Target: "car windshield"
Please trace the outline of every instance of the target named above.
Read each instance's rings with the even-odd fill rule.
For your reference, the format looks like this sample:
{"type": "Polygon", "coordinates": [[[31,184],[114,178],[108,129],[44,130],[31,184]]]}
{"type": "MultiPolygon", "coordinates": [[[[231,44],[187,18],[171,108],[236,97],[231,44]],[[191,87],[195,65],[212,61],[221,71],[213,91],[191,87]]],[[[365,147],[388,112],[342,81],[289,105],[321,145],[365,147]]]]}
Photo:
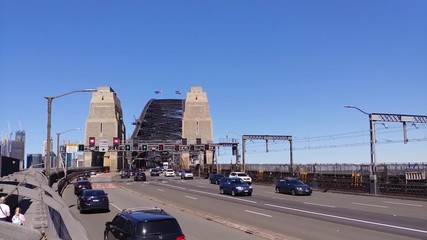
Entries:
{"type": "Polygon", "coordinates": [[[193,173],[189,170],[186,170],[183,172],[188,173],[193,173]]]}
{"type": "Polygon", "coordinates": [[[136,231],[137,234],[140,235],[146,236],[153,235],[163,235],[175,233],[180,233],[181,231],[180,227],[178,223],[175,219],[170,219],[166,220],[156,221],[142,223],[138,224],[136,231]]]}
{"type": "Polygon", "coordinates": [[[239,178],[234,178],[236,179],[231,179],[230,182],[236,184],[240,183],[244,183],[244,181],[243,180],[239,178]]]}
{"type": "Polygon", "coordinates": [[[239,173],[236,175],[244,177],[249,176],[247,174],[243,173],[239,173]]]}

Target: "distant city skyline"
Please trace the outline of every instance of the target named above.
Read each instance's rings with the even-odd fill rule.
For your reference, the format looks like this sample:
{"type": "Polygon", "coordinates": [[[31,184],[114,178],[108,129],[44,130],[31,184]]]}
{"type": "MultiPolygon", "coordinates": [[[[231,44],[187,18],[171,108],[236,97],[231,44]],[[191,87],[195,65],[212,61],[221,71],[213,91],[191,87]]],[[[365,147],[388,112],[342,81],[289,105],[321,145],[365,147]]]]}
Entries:
{"type": "MultiPolygon", "coordinates": [[[[107,86],[112,87],[121,101],[127,136],[132,135],[134,116],[139,116],[145,105],[152,98],[184,98],[191,86],[202,86],[208,97],[214,132],[214,142],[227,136],[237,138],[243,134],[261,134],[292,135],[294,139],[294,163],[370,163],[368,116],[354,109],[343,108],[347,105],[354,105],[367,112],[427,115],[427,60],[426,1],[392,1],[380,0],[371,2],[349,1],[226,1],[204,2],[182,1],[127,1],[121,4],[108,0],[100,2],[77,1],[72,3],[47,1],[42,4],[30,1],[0,1],[0,16],[0,134],[7,137],[11,131],[22,129],[26,131],[26,154],[42,153],[47,124],[47,96],[53,96],[74,90],[107,86]]],[[[402,124],[387,122],[387,128],[377,123],[377,162],[427,162],[427,124],[408,125],[409,142],[404,145],[402,124]]],[[[90,93],[76,93],[53,101],[52,108],[52,135],[73,128],[84,128],[89,109],[90,93]]],[[[248,142],[247,163],[289,163],[288,144],[284,142],[271,142],[267,154],[263,142],[248,142]]],[[[84,131],[73,131],[63,135],[60,139],[85,142],[84,131]]],[[[232,161],[231,149],[220,149],[219,161],[225,163],[232,161]]]]}

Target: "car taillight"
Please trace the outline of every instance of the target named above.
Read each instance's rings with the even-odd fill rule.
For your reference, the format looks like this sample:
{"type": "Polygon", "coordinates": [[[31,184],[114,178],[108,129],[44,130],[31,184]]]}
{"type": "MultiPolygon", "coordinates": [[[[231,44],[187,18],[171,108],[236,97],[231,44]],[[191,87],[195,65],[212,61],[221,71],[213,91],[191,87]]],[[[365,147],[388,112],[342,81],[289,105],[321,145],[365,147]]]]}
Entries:
{"type": "Polygon", "coordinates": [[[80,185],[78,185],[78,188],[82,188],[82,186],[80,185]]]}
{"type": "Polygon", "coordinates": [[[178,240],[185,240],[185,236],[183,235],[181,236],[179,236],[175,239],[178,240]]]}
{"type": "Polygon", "coordinates": [[[82,198],[81,201],[83,202],[87,202],[91,199],[87,198],[82,198]]]}

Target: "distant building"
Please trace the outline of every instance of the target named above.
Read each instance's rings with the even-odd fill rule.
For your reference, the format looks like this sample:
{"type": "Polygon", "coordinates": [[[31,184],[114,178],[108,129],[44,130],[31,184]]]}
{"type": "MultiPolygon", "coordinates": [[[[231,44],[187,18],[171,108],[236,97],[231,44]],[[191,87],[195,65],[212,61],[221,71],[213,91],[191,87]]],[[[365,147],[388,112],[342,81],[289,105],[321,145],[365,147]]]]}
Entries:
{"type": "Polygon", "coordinates": [[[18,159],[19,161],[19,165],[20,169],[24,169],[25,151],[25,131],[21,130],[19,130],[15,132],[15,140],[11,140],[12,135],[11,133],[10,138],[6,137],[3,138],[0,145],[0,156],[10,157],[11,158],[18,159]]]}
{"type": "Polygon", "coordinates": [[[27,154],[27,161],[26,168],[30,168],[28,167],[33,166],[35,168],[44,168],[44,160],[43,162],[44,156],[43,158],[42,154],[27,154]]]}

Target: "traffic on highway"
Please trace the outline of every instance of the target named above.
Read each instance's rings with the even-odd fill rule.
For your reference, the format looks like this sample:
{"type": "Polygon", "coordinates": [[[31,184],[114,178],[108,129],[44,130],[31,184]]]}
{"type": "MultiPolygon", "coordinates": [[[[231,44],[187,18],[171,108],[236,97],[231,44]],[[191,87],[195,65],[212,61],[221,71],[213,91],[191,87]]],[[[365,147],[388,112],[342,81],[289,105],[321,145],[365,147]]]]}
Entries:
{"type": "MultiPolygon", "coordinates": [[[[224,239],[360,239],[361,234],[368,239],[424,239],[427,235],[427,213],[425,202],[420,201],[314,191],[296,179],[289,178],[280,180],[274,185],[248,184],[238,177],[228,176],[220,177],[219,184],[212,184],[212,178],[197,178],[186,180],[177,175],[173,176],[166,175],[150,176],[147,169],[147,181],[136,181],[132,178],[123,178],[117,173],[102,173],[89,179],[94,189],[103,189],[108,195],[110,211],[91,211],[80,214],[71,186],[68,187],[63,197],[70,205],[70,209],[88,230],[91,239],[129,239],[115,236],[111,232],[114,227],[114,219],[125,209],[145,208],[152,215],[151,210],[157,208],[167,214],[166,219],[175,219],[180,227],[173,227],[174,232],[155,232],[156,239],[163,235],[165,239],[218,239],[219,234],[224,239]],[[175,234],[173,238],[167,238],[168,234],[175,234]]],[[[141,227],[136,223],[130,232],[134,232],[141,227]]]]}

